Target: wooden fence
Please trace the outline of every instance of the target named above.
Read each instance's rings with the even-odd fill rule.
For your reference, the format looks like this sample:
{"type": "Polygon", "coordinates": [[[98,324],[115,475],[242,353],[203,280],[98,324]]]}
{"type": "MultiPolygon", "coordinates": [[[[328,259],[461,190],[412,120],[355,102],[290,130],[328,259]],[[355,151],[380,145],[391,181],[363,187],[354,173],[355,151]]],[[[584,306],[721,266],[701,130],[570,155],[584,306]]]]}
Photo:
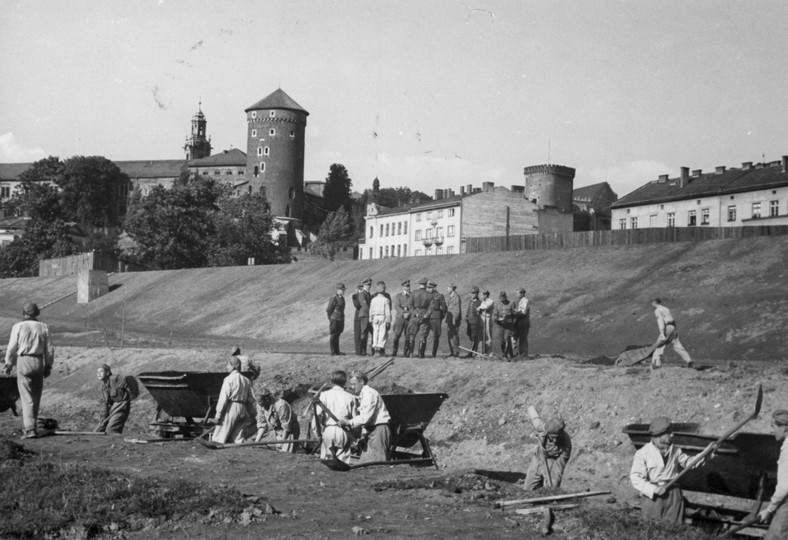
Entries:
{"type": "Polygon", "coordinates": [[[570,248],[596,246],[648,244],[670,242],[693,242],[728,239],[739,239],[766,236],[788,235],[788,225],[729,227],[708,227],[656,228],[556,233],[486,237],[466,237],[465,253],[570,248]]]}

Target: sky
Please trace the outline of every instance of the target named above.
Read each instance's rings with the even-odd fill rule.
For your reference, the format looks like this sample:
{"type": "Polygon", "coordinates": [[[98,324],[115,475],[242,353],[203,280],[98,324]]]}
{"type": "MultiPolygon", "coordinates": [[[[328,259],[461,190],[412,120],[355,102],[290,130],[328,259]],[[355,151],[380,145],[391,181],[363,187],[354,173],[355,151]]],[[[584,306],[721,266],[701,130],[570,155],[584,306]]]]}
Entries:
{"type": "Polygon", "coordinates": [[[246,116],[243,110],[280,87],[310,113],[306,130],[305,181],[324,180],[332,162],[347,166],[355,191],[364,191],[377,176],[382,187],[406,187],[432,194],[434,190],[472,184],[523,185],[523,167],[551,163],[576,168],[575,187],[608,181],[620,197],[662,174],[677,176],[682,166],[711,171],[715,166],[777,160],[788,153],[788,0],[516,0],[278,1],[254,0],[0,1],[0,162],[34,161],[47,156],[102,155],[114,160],[181,159],[192,116],[201,101],[215,153],[235,146],[246,151],[246,116]]]}

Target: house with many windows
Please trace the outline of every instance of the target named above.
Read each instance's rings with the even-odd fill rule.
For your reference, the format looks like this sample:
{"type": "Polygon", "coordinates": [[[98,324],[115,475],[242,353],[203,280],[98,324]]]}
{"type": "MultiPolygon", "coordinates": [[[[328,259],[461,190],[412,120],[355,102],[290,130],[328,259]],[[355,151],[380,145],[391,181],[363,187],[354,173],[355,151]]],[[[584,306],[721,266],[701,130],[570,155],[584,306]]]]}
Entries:
{"type": "Polygon", "coordinates": [[[781,160],[755,164],[746,161],[738,168],[716,167],[714,172],[705,173],[701,170],[691,170],[683,166],[679,176],[674,178],[664,175],[644,185],[620,199],[611,205],[613,229],[661,228],[668,227],[736,227],[758,225],[788,225],[788,156],[783,156],[781,160]]]}

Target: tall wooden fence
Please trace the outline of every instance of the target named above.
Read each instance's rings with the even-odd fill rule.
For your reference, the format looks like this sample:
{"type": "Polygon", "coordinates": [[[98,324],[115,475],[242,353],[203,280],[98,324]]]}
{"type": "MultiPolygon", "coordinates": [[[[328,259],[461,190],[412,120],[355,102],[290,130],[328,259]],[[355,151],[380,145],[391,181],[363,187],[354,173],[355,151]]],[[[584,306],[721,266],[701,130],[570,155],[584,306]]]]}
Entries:
{"type": "Polygon", "coordinates": [[[466,237],[465,253],[493,252],[498,251],[573,248],[579,247],[676,242],[695,242],[711,240],[736,239],[778,235],[788,235],[788,225],[732,227],[696,227],[674,228],[656,228],[556,233],[486,237],[466,237]]]}

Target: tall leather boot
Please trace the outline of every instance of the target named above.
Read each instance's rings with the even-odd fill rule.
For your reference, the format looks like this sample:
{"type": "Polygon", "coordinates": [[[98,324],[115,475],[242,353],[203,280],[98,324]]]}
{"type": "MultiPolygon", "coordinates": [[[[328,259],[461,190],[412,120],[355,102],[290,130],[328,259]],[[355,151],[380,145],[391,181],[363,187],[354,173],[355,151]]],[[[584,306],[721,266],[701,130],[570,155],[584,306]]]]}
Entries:
{"type": "Polygon", "coordinates": [[[425,356],[426,344],[427,346],[426,341],[421,341],[419,344],[418,358],[424,358],[425,356]]]}
{"type": "Polygon", "coordinates": [[[433,358],[436,357],[439,344],[436,342],[433,343],[432,352],[432,356],[433,358]]]}
{"type": "MultiPolygon", "coordinates": [[[[396,357],[397,355],[399,343],[399,339],[397,338],[395,338],[393,342],[393,347],[392,356],[396,357]]],[[[407,353],[405,353],[405,356],[407,356],[407,353]]]]}

